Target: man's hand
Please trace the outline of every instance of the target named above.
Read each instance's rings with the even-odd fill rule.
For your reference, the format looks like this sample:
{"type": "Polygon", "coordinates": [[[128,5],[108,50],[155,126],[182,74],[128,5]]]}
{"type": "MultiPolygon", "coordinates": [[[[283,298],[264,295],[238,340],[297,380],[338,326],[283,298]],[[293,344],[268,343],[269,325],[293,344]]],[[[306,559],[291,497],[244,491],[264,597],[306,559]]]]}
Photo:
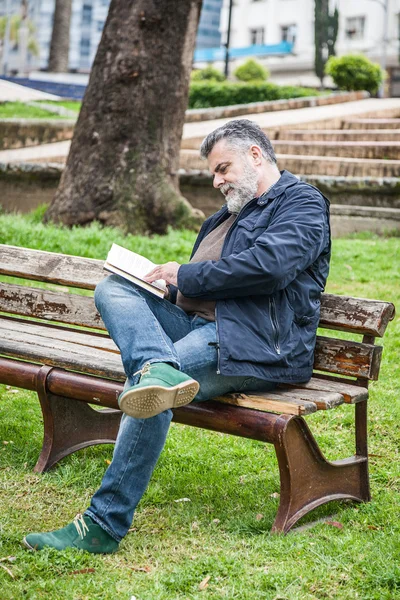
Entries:
{"type": "Polygon", "coordinates": [[[160,279],[164,279],[167,284],[171,284],[177,286],[177,276],[180,264],[176,262],[169,262],[162,265],[157,266],[144,277],[143,276],[144,281],[151,283],[155,281],[160,279]]]}

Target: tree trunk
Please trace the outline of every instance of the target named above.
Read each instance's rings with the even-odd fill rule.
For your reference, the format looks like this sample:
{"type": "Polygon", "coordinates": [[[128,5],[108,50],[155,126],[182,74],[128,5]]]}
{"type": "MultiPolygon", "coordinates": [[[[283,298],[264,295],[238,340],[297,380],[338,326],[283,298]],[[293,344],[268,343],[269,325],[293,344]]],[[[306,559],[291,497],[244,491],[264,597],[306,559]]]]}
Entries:
{"type": "Polygon", "coordinates": [[[112,0],[75,131],[68,160],[58,190],[45,218],[69,224],[83,224],[96,219],[106,224],[114,224],[136,233],[165,233],[169,224],[181,227],[197,227],[202,216],[180,195],[178,179],[180,144],[187,102],[192,58],[202,0],[182,0],[172,3],[168,0],[137,0],[131,3],[124,0],[112,0]]]}
{"type": "Polygon", "coordinates": [[[72,0],[56,0],[54,14],[52,35],[50,49],[48,69],[52,72],[68,72],[69,62],[69,47],[70,29],[72,6],[72,0]]]}
{"type": "Polygon", "coordinates": [[[334,13],[330,15],[329,6],[329,0],[315,0],[315,19],[314,23],[315,39],[315,72],[321,83],[321,89],[324,89],[324,85],[325,67],[328,57],[335,55],[335,45],[337,37],[339,24],[339,15],[337,7],[335,7],[334,13]]]}
{"type": "Polygon", "coordinates": [[[324,53],[326,43],[327,31],[326,33],[327,25],[327,21],[329,9],[329,0],[315,0],[315,18],[314,22],[315,42],[315,72],[321,83],[321,89],[323,89],[324,77],[324,71],[326,60],[324,53]]]}

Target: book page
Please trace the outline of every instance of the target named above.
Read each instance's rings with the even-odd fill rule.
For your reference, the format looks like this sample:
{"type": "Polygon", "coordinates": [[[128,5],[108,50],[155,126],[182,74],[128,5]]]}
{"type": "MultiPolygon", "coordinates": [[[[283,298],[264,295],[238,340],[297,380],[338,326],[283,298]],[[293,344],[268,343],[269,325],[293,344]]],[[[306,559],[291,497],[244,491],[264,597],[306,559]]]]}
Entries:
{"type": "MultiPolygon", "coordinates": [[[[156,264],[139,254],[115,244],[113,244],[107,256],[107,263],[116,267],[120,270],[130,274],[140,279],[147,275],[156,265],[156,264]]],[[[159,288],[165,291],[166,287],[166,282],[163,280],[157,280],[149,284],[159,288]]]]}

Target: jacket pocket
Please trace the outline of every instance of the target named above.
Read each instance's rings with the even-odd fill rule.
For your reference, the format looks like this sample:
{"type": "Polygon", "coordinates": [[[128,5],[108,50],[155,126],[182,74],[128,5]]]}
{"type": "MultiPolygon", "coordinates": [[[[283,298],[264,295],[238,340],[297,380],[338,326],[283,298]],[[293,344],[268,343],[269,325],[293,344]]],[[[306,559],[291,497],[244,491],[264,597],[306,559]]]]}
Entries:
{"type": "Polygon", "coordinates": [[[269,309],[270,315],[273,334],[273,342],[275,350],[278,355],[281,354],[280,341],[280,333],[279,322],[277,316],[276,304],[274,296],[269,296],[269,309]]]}

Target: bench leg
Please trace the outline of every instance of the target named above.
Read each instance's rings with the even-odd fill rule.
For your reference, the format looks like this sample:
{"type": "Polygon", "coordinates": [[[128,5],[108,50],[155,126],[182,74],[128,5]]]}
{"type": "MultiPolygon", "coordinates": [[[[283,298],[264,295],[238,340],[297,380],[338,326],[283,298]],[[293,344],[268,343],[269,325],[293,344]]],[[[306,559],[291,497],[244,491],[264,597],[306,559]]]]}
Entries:
{"type": "Polygon", "coordinates": [[[370,497],[368,478],[368,461],[367,456],[356,456],[343,460],[330,462],[325,459],[305,421],[301,417],[289,418],[282,416],[281,422],[276,424],[280,430],[276,438],[275,447],[280,471],[281,483],[280,504],[276,518],[272,528],[272,532],[279,533],[287,533],[299,519],[315,508],[332,500],[347,499],[358,501],[368,501],[370,497]]]}
{"type": "Polygon", "coordinates": [[[93,445],[107,443],[114,443],[116,439],[122,414],[119,410],[110,409],[96,410],[83,402],[50,393],[46,389],[46,378],[51,369],[44,366],[38,374],[37,388],[42,410],[44,423],[44,439],[41,454],[33,471],[40,473],[47,471],[61,459],[78,450],[93,445]]]}

